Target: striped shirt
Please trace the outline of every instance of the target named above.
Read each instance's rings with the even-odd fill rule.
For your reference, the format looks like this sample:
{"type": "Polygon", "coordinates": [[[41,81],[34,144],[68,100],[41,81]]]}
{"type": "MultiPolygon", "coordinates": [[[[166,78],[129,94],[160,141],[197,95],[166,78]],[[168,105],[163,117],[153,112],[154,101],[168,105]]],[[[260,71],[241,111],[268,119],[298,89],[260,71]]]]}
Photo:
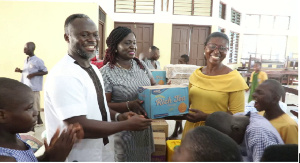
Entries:
{"type": "Polygon", "coordinates": [[[145,59],[145,63],[149,69],[154,69],[161,70],[160,63],[161,62],[154,60],[156,61],[154,61],[157,67],[156,69],[152,64],[150,59],[149,61],[146,57],[145,59]]]}
{"type": "MultiPolygon", "coordinates": [[[[246,129],[244,137],[244,141],[243,143],[245,146],[246,151],[247,155],[247,160],[243,161],[250,162],[259,162],[262,156],[265,149],[266,148],[271,145],[284,144],[279,134],[269,121],[262,116],[257,114],[258,113],[250,113],[250,122],[246,129]]],[[[243,151],[242,154],[243,156],[243,151]]]]}
{"type": "MultiPolygon", "coordinates": [[[[38,162],[37,158],[35,157],[33,152],[31,148],[27,143],[22,140],[25,144],[27,148],[26,150],[19,150],[7,148],[0,147],[0,155],[2,156],[6,156],[15,158],[17,162],[38,162]]],[[[17,136],[16,134],[17,138],[21,140],[21,138],[18,133],[17,136]]]]}
{"type": "MultiPolygon", "coordinates": [[[[112,93],[112,102],[118,103],[123,102],[135,100],[138,98],[138,86],[150,86],[151,84],[150,80],[153,76],[142,60],[141,63],[145,66],[145,70],[141,69],[137,64],[136,61],[132,60],[132,65],[130,69],[125,69],[116,66],[112,69],[110,68],[108,63],[103,67],[100,70],[103,77],[105,89],[106,93],[112,93]]],[[[151,155],[154,151],[154,144],[152,130],[151,125],[148,129],[141,131],[123,131],[115,134],[114,136],[115,162],[151,162],[151,155]]]]}

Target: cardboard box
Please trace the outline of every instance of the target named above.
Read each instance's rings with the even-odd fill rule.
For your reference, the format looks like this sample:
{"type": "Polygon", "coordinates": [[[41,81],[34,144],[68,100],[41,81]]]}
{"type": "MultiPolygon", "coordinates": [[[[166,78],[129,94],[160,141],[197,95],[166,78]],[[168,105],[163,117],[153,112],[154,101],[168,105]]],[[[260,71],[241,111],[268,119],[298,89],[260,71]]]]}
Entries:
{"type": "Polygon", "coordinates": [[[172,162],[172,157],[174,153],[174,149],[178,146],[180,146],[181,142],[181,140],[167,140],[167,160],[168,162],[172,162]]]}
{"type": "Polygon", "coordinates": [[[171,78],[173,79],[169,79],[168,83],[170,80],[172,86],[173,85],[179,85],[188,86],[189,84],[189,79],[184,79],[186,78],[180,79],[173,78],[175,79],[171,78]]]}
{"type": "Polygon", "coordinates": [[[166,70],[166,78],[170,79],[171,78],[183,78],[188,79],[193,72],[197,69],[201,67],[199,66],[194,65],[178,64],[170,64],[165,66],[164,65],[164,70],[166,70]]]}
{"type": "Polygon", "coordinates": [[[155,152],[153,154],[152,152],[151,158],[151,162],[165,162],[166,160],[166,138],[164,133],[162,132],[153,132],[153,136],[155,148],[155,152]]]}
{"type": "Polygon", "coordinates": [[[166,77],[166,71],[162,70],[150,69],[150,70],[152,73],[154,79],[156,83],[160,85],[164,85],[167,84],[166,77]]]}
{"type": "Polygon", "coordinates": [[[145,110],[147,113],[148,117],[152,119],[156,119],[169,116],[173,116],[180,115],[188,113],[189,103],[188,91],[188,87],[186,86],[161,85],[156,85],[158,86],[147,86],[139,87],[138,92],[138,98],[143,101],[144,101],[142,105],[145,110]]]}
{"type": "Polygon", "coordinates": [[[166,120],[162,119],[156,119],[152,121],[152,124],[151,122],[153,132],[161,132],[165,133],[165,137],[168,137],[168,122],[167,124],[166,120]]]}

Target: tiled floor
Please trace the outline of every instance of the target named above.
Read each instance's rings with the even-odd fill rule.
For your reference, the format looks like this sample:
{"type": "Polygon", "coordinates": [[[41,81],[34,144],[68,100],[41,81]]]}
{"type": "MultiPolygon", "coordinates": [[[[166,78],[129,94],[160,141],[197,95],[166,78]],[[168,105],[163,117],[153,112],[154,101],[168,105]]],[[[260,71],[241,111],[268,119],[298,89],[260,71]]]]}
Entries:
{"type": "MultiPolygon", "coordinates": [[[[286,103],[293,104],[298,104],[298,96],[291,94],[287,93],[286,96],[286,103]]],[[[35,133],[31,134],[40,140],[42,140],[41,134],[45,129],[45,125],[39,127],[35,127],[35,133]]],[[[167,120],[167,122],[169,126],[168,132],[168,136],[171,136],[172,132],[173,133],[175,126],[175,121],[173,120],[167,120]]],[[[287,111],[289,115],[295,119],[297,118],[290,114],[289,114],[289,110],[294,109],[295,111],[295,109],[299,110],[298,109],[297,107],[288,107],[288,109],[287,111]]],[[[249,94],[249,92],[248,91],[245,95],[245,101],[247,102],[249,94]]],[[[43,111],[41,115],[43,120],[45,123],[44,113],[43,111]]],[[[178,137],[178,139],[181,139],[181,133],[178,137]]],[[[185,121],[182,122],[184,128],[185,121]]]]}

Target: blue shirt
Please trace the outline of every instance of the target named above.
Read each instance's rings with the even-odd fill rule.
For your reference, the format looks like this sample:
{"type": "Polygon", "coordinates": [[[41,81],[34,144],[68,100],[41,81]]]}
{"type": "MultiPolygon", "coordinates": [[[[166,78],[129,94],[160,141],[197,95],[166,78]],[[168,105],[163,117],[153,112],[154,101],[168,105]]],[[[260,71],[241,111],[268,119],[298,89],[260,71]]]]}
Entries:
{"type": "Polygon", "coordinates": [[[258,113],[249,113],[250,115],[250,122],[246,129],[244,137],[244,141],[241,145],[243,150],[244,148],[245,150],[246,151],[242,151],[242,155],[248,154],[247,155],[247,157],[242,157],[245,158],[247,159],[243,161],[252,162],[259,162],[261,158],[266,147],[267,147],[271,145],[284,144],[283,140],[278,132],[269,121],[262,116],[257,114],[258,113]]]}
{"type": "MultiPolygon", "coordinates": [[[[0,155],[2,156],[6,156],[15,158],[17,162],[38,162],[37,158],[35,157],[33,152],[30,146],[22,140],[25,144],[27,148],[26,150],[18,150],[6,148],[0,147],[0,155]]],[[[18,133],[17,136],[17,138],[21,140],[21,139],[18,133]]]]}
{"type": "Polygon", "coordinates": [[[26,60],[25,58],[24,65],[22,73],[21,82],[25,84],[31,88],[33,92],[34,91],[41,91],[42,89],[43,80],[43,76],[34,76],[33,78],[29,79],[28,80],[27,75],[38,72],[43,71],[43,72],[47,72],[47,68],[45,66],[43,61],[39,58],[35,56],[33,56],[28,58],[28,62],[26,57],[26,60]]]}

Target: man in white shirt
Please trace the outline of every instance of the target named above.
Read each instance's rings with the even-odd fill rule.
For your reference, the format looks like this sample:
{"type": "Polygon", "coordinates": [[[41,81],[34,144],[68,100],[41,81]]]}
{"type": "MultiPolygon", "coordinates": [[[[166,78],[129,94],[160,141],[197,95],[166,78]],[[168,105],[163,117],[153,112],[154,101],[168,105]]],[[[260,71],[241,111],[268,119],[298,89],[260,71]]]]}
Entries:
{"type": "Polygon", "coordinates": [[[142,130],[147,128],[151,124],[151,120],[140,116],[132,112],[127,112],[121,114],[109,109],[106,100],[102,76],[96,66],[90,64],[90,59],[94,57],[100,40],[97,28],[94,22],[87,16],[83,14],[73,14],[68,17],[65,22],[65,33],[64,37],[68,45],[68,54],[63,57],[53,68],[48,75],[45,86],[45,113],[47,137],[49,142],[57,127],[63,127],[67,124],[72,124],[78,122],[84,128],[84,139],[80,142],[74,145],[66,161],[95,161],[99,162],[103,161],[103,153],[104,147],[109,141],[107,137],[112,134],[125,130],[142,130]],[[117,122],[110,122],[111,119],[117,122]]]}
{"type": "Polygon", "coordinates": [[[42,91],[43,79],[43,75],[45,75],[48,73],[47,69],[44,64],[43,60],[42,60],[36,56],[35,56],[34,52],[35,48],[35,44],[32,42],[27,42],[25,45],[24,49],[24,53],[28,56],[24,62],[24,66],[22,71],[18,66],[15,70],[15,72],[19,72],[22,73],[21,82],[25,84],[31,88],[34,93],[34,106],[37,108],[38,112],[38,117],[37,124],[39,125],[43,124],[40,114],[41,109],[40,106],[40,91],[42,91]]]}

